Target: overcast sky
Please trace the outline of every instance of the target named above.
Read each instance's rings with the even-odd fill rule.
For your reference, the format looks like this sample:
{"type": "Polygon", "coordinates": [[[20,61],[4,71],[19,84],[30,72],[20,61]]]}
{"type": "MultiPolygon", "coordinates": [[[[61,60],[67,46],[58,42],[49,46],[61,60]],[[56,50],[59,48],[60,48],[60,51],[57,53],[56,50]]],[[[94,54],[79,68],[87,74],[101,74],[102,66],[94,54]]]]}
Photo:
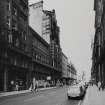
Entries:
{"type": "MultiPolygon", "coordinates": [[[[58,24],[60,27],[60,35],[61,47],[63,51],[66,55],[71,61],[75,66],[78,72],[79,73],[81,73],[83,71],[85,71],[87,73],[87,77],[89,76],[91,67],[91,56],[92,51],[91,46],[91,41],[94,35],[94,13],[93,8],[94,4],[94,0],[43,0],[44,2],[44,9],[50,10],[55,9],[56,14],[57,18],[58,24]]],[[[40,0],[30,0],[31,3],[35,3],[36,2],[40,0]]]]}

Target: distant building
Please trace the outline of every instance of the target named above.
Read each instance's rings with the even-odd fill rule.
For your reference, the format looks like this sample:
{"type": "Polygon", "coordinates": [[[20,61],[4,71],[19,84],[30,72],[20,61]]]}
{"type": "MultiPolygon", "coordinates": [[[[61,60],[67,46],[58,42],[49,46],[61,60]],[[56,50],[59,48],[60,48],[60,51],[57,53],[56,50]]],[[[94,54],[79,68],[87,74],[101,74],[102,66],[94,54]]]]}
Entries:
{"type": "Polygon", "coordinates": [[[77,72],[73,64],[72,63],[68,63],[68,78],[70,78],[70,80],[76,80],[77,78],[77,72]]]}
{"type": "Polygon", "coordinates": [[[74,66],[70,61],[70,64],[67,57],[62,51],[62,81],[67,84],[71,83],[75,80],[77,79],[77,72],[74,66]]]}
{"type": "Polygon", "coordinates": [[[66,55],[62,52],[62,78],[66,78],[64,79],[68,78],[68,59],[66,55]]]}

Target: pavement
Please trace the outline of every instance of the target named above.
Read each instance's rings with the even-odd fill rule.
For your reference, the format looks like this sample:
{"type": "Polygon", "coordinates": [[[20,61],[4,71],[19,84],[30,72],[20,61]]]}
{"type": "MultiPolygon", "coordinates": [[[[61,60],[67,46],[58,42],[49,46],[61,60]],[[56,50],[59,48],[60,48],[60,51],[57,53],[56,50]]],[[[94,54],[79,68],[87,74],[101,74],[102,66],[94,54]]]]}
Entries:
{"type": "MultiPolygon", "coordinates": [[[[6,92],[1,92],[0,94],[0,98],[3,97],[15,95],[27,93],[31,92],[31,90],[21,90],[23,91],[18,91],[6,92]]],[[[46,88],[39,88],[38,91],[46,90],[51,89],[58,88],[56,87],[48,87],[46,88]]]]}
{"type": "Polygon", "coordinates": [[[83,102],[82,101],[82,105],[105,105],[105,89],[104,91],[100,90],[100,92],[95,84],[94,86],[89,86],[87,90],[86,95],[83,102]]]}

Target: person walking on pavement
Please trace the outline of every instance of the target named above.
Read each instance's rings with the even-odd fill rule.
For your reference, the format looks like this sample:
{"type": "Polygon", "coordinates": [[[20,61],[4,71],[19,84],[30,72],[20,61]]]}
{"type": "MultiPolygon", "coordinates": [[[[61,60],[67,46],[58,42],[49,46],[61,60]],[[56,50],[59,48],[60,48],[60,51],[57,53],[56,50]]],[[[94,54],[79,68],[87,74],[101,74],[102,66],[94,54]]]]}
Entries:
{"type": "Polygon", "coordinates": [[[31,91],[34,92],[35,92],[36,86],[35,87],[36,83],[36,82],[35,78],[33,78],[31,86],[32,87],[31,91]]]}
{"type": "Polygon", "coordinates": [[[101,82],[99,80],[98,84],[98,88],[100,92],[101,86],[101,82]]]}
{"type": "Polygon", "coordinates": [[[37,93],[38,89],[38,81],[36,81],[35,86],[35,90],[37,93]]]}

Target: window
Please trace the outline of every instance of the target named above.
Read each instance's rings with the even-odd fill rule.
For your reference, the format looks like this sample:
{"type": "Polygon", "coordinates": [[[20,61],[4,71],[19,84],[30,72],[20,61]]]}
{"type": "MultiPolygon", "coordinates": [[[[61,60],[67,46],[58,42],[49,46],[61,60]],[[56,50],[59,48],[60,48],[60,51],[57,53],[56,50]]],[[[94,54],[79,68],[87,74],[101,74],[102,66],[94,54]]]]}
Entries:
{"type": "Polygon", "coordinates": [[[12,28],[13,30],[17,30],[17,24],[16,20],[12,20],[12,28]]]}
{"type": "Polygon", "coordinates": [[[9,0],[7,0],[7,10],[9,10],[10,12],[11,8],[11,4],[9,0]]]}
{"type": "Polygon", "coordinates": [[[17,60],[15,56],[14,63],[15,66],[17,64],[17,60]]]}
{"type": "Polygon", "coordinates": [[[19,39],[17,37],[15,44],[16,47],[20,46],[19,45],[19,39]]]}
{"type": "Polygon", "coordinates": [[[26,37],[26,32],[24,30],[21,34],[22,39],[24,40],[28,39],[26,37]]]}
{"type": "Polygon", "coordinates": [[[10,34],[8,35],[9,43],[12,43],[12,34],[10,34]]]}
{"type": "Polygon", "coordinates": [[[12,15],[18,16],[17,15],[17,11],[16,7],[13,7],[12,10],[12,15]]]}
{"type": "Polygon", "coordinates": [[[10,18],[11,17],[7,16],[7,23],[6,23],[10,29],[10,18]]]}

